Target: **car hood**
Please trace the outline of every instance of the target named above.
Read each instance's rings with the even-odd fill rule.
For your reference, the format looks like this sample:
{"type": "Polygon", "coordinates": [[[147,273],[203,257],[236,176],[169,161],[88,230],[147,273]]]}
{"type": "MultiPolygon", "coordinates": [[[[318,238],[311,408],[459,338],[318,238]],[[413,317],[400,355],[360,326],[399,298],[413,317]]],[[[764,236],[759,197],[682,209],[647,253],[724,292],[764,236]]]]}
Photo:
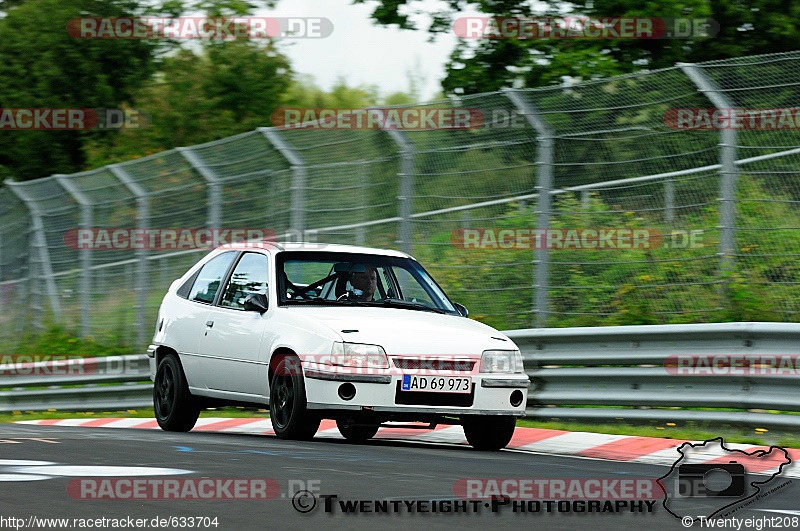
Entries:
{"type": "Polygon", "coordinates": [[[337,307],[287,307],[287,311],[300,313],[304,316],[332,329],[346,342],[374,344],[381,345],[389,356],[457,355],[461,357],[479,358],[483,351],[489,349],[512,350],[518,347],[502,333],[482,323],[463,317],[423,311],[387,308],[337,307]]]}

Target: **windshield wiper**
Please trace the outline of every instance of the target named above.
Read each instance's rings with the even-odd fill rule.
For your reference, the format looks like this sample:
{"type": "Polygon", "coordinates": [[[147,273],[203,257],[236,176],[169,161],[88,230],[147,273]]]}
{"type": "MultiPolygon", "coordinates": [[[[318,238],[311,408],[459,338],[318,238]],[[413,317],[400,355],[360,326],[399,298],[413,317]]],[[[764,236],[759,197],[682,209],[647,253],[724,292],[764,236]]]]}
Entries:
{"type": "Polygon", "coordinates": [[[409,309],[427,311],[443,314],[447,313],[446,311],[438,308],[426,306],[426,305],[401,299],[390,298],[374,301],[366,302],[366,304],[390,307],[406,308],[409,309]]]}

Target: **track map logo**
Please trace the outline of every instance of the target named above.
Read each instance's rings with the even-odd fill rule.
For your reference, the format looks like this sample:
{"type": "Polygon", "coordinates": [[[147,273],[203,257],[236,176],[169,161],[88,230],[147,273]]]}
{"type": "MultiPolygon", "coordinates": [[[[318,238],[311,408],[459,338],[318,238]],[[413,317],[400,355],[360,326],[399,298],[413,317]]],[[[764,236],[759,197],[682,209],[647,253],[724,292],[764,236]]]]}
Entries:
{"type": "Polygon", "coordinates": [[[658,479],[664,493],[663,506],[670,514],[681,520],[682,526],[687,527],[727,516],[782,488],[792,482],[781,482],[777,479],[792,461],[787,450],[778,446],[748,451],[726,447],[723,438],[719,437],[699,443],[685,442],[676,449],[679,456],[666,475],[658,479]]]}

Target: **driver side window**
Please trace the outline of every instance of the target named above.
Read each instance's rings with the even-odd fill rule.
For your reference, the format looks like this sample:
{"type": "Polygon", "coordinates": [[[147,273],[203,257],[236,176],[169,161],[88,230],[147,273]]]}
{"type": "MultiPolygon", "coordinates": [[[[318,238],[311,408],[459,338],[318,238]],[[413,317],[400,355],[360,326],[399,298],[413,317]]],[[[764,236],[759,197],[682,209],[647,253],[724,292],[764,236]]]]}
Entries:
{"type": "Polygon", "coordinates": [[[206,304],[211,304],[214,300],[223,278],[228,268],[236,253],[234,252],[227,252],[219,255],[208,261],[202,268],[195,277],[192,288],[188,295],[189,300],[206,304]]]}
{"type": "MultiPolygon", "coordinates": [[[[287,300],[291,300],[297,298],[301,298],[292,286],[300,290],[331,274],[332,271],[330,262],[298,261],[287,261],[284,265],[284,273],[288,282],[286,286],[286,293],[282,295],[287,300]]],[[[332,282],[326,284],[321,286],[317,286],[312,295],[325,297],[325,293],[329,289],[332,282]]]]}
{"type": "Polygon", "coordinates": [[[242,256],[232,274],[229,282],[219,304],[222,307],[244,310],[244,301],[248,295],[255,293],[268,294],[268,256],[258,253],[247,253],[242,256]]]}

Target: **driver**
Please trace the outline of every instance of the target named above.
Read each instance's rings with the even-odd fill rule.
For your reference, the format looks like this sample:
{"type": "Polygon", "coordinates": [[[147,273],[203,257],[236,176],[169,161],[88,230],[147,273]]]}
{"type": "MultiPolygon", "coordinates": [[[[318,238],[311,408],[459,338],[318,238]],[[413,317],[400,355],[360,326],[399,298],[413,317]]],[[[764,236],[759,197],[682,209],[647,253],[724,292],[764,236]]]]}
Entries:
{"type": "Polygon", "coordinates": [[[363,301],[373,301],[374,294],[377,286],[377,269],[371,265],[365,265],[365,272],[356,272],[351,275],[350,283],[354,289],[360,290],[363,294],[359,295],[355,295],[355,299],[363,301]]]}

